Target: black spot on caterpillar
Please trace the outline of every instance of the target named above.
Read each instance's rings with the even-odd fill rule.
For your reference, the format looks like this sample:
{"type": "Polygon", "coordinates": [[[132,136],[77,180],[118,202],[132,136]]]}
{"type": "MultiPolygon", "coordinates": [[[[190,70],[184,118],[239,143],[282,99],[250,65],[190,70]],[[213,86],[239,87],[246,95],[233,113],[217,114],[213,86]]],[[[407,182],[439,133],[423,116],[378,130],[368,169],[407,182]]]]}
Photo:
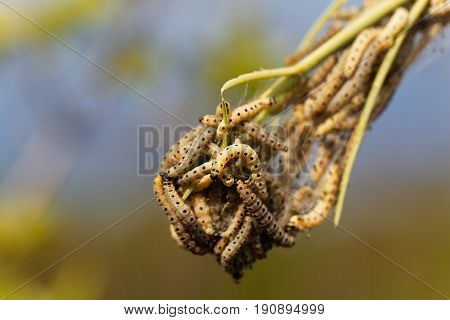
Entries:
{"type": "Polygon", "coordinates": [[[273,148],[279,150],[287,152],[288,148],[284,141],[279,138],[273,134],[269,132],[261,126],[256,123],[252,122],[246,122],[242,125],[244,129],[248,135],[256,139],[260,142],[273,148]]]}
{"type": "Polygon", "coordinates": [[[190,169],[196,161],[201,154],[204,149],[210,142],[213,138],[215,133],[215,128],[207,127],[192,141],[192,145],[190,147],[177,164],[170,168],[165,171],[165,176],[172,178],[174,178],[184,173],[190,169]]]}
{"type": "Polygon", "coordinates": [[[259,227],[278,244],[282,246],[292,246],[295,242],[295,237],[291,235],[286,232],[281,228],[279,226],[261,199],[256,196],[252,191],[250,187],[248,182],[243,182],[242,180],[238,180],[237,185],[237,191],[243,203],[248,214],[252,216],[259,227]]]}
{"type": "Polygon", "coordinates": [[[207,203],[206,198],[203,194],[197,193],[192,195],[191,199],[192,201],[195,214],[204,232],[208,235],[214,234],[214,228],[212,220],[210,207],[207,203]]]}
{"type": "Polygon", "coordinates": [[[198,120],[203,124],[207,126],[216,127],[218,126],[222,118],[221,116],[213,115],[204,115],[203,117],[198,120]]]}
{"type": "Polygon", "coordinates": [[[204,163],[185,173],[178,181],[179,184],[183,185],[189,183],[198,179],[201,178],[207,174],[209,174],[211,170],[213,165],[213,161],[209,161],[204,163]]]}

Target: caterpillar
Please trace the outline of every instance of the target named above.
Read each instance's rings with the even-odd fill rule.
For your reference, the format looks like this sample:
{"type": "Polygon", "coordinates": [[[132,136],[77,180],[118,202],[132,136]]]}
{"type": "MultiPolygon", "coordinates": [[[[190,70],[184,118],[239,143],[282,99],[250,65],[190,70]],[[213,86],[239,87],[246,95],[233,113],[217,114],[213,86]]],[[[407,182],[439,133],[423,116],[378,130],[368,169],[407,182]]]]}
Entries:
{"type": "Polygon", "coordinates": [[[202,130],[203,126],[202,125],[198,125],[192,129],[188,132],[173,145],[165,155],[162,162],[162,169],[166,169],[168,168],[179,161],[180,160],[174,160],[177,159],[177,153],[179,153],[179,149],[191,142],[193,140],[194,140],[198,133],[202,130]]]}
{"type": "Polygon", "coordinates": [[[216,158],[218,154],[219,154],[221,150],[219,146],[217,144],[213,143],[209,143],[206,148],[205,153],[213,158],[216,158]]]}
{"type": "Polygon", "coordinates": [[[310,204],[309,203],[313,195],[313,190],[308,184],[297,189],[292,198],[291,211],[293,213],[299,214],[300,213],[304,211],[305,207],[309,208],[310,204]]]}
{"type": "Polygon", "coordinates": [[[316,89],[314,90],[315,98],[308,99],[305,102],[303,113],[305,118],[310,119],[310,118],[326,109],[327,105],[345,81],[345,77],[343,73],[345,61],[348,54],[348,49],[345,49],[338,59],[339,59],[335,66],[331,69],[326,78],[326,81],[316,89]]]}
{"type": "Polygon", "coordinates": [[[229,269],[231,261],[235,258],[239,251],[246,243],[249,239],[251,234],[253,224],[253,220],[250,216],[246,216],[243,223],[237,234],[227,246],[226,246],[221,255],[221,264],[225,269],[229,269]]]}
{"type": "Polygon", "coordinates": [[[171,223],[169,226],[169,231],[172,238],[178,246],[184,248],[184,244],[180,239],[179,235],[176,233],[175,228],[171,223]]]}
{"type": "Polygon", "coordinates": [[[322,123],[318,124],[315,133],[319,137],[324,136],[333,130],[339,128],[339,124],[348,118],[349,114],[350,114],[361,107],[363,103],[365,98],[363,93],[359,93],[354,97],[350,103],[349,103],[339,111],[323,121],[322,123]]]}
{"type": "Polygon", "coordinates": [[[203,177],[196,181],[194,187],[193,192],[199,192],[204,190],[208,188],[214,181],[210,176],[210,174],[204,176],[203,177]]]}
{"type": "Polygon", "coordinates": [[[179,184],[184,185],[196,180],[204,176],[210,172],[212,168],[213,164],[213,160],[206,162],[185,173],[178,181],[179,184]]]}
{"type": "Polygon", "coordinates": [[[448,0],[431,0],[430,3],[430,7],[428,11],[428,13],[432,16],[437,17],[441,17],[447,15],[450,11],[450,1],[448,0]]]}
{"type": "Polygon", "coordinates": [[[293,216],[290,220],[289,225],[299,230],[309,229],[318,225],[324,220],[333,207],[336,198],[340,176],[340,168],[338,163],[333,163],[327,171],[326,177],[324,177],[321,194],[316,204],[306,214],[293,216]]]}
{"type": "Polygon", "coordinates": [[[175,234],[176,234],[176,241],[181,242],[186,249],[196,254],[203,254],[207,252],[202,248],[200,248],[185,230],[184,226],[181,224],[174,211],[166,196],[163,185],[163,177],[158,174],[154,181],[153,187],[155,196],[157,200],[167,216],[175,234]]]}
{"type": "MultiPolygon", "coordinates": [[[[231,115],[229,115],[227,128],[232,129],[238,124],[244,121],[249,121],[261,111],[268,107],[269,107],[275,104],[275,99],[272,97],[268,98],[262,98],[243,105],[239,107],[232,111],[231,115]]],[[[224,120],[222,120],[219,125],[217,129],[217,136],[222,137],[226,130],[226,126],[224,120]]]]}
{"type": "Polygon", "coordinates": [[[222,175],[224,169],[227,163],[233,159],[238,158],[243,158],[246,165],[252,173],[252,177],[258,190],[259,195],[264,199],[268,198],[267,197],[267,190],[264,178],[261,173],[262,173],[261,163],[258,155],[251,147],[245,144],[235,144],[227,147],[221,152],[219,154],[214,162],[211,172],[210,176],[213,180],[222,175]]]}
{"type": "Polygon", "coordinates": [[[395,11],[385,26],[380,32],[377,36],[377,40],[378,40],[382,49],[386,49],[392,46],[396,36],[403,30],[407,27],[409,14],[408,10],[402,7],[400,7],[395,11]]]}
{"type": "Polygon", "coordinates": [[[244,203],[245,209],[255,220],[259,227],[261,227],[267,235],[273,238],[275,242],[282,246],[286,246],[287,247],[292,246],[295,242],[295,237],[285,232],[277,223],[274,219],[272,214],[268,210],[261,200],[252,192],[249,186],[250,181],[244,182],[238,179],[237,186],[237,191],[243,203],[244,203]]]}
{"type": "Polygon", "coordinates": [[[215,132],[215,128],[208,127],[199,135],[192,142],[191,146],[183,156],[179,162],[165,171],[164,175],[171,178],[174,178],[180,175],[189,170],[189,169],[198,158],[201,154],[201,151],[207,146],[214,136],[215,132]]]}
{"type": "Polygon", "coordinates": [[[188,204],[186,204],[178,194],[172,181],[167,179],[163,181],[163,189],[167,197],[170,204],[175,211],[176,215],[182,224],[187,230],[191,231],[193,235],[197,238],[203,243],[208,243],[208,237],[203,231],[200,226],[194,213],[188,204]]]}
{"type": "Polygon", "coordinates": [[[239,228],[245,216],[245,213],[244,206],[241,202],[237,208],[231,221],[226,230],[222,232],[220,234],[222,238],[229,238],[235,234],[239,228]]]}
{"type": "MultiPolygon", "coordinates": [[[[223,115],[222,103],[220,103],[216,108],[216,113],[215,111],[216,116],[218,116],[222,117],[223,115]]],[[[230,114],[231,112],[231,108],[230,104],[226,101],[224,103],[227,114],[230,114]]]]}
{"type": "Polygon", "coordinates": [[[281,180],[285,183],[289,184],[300,170],[303,168],[307,160],[311,149],[312,141],[311,133],[312,127],[312,121],[308,121],[299,124],[295,127],[293,132],[287,137],[287,142],[289,150],[296,150],[296,152],[281,153],[279,158],[280,166],[281,180]]]}
{"type": "Polygon", "coordinates": [[[221,116],[213,115],[205,115],[199,119],[200,120],[198,121],[207,126],[216,127],[218,126],[222,118],[221,116]]]}
{"type": "Polygon", "coordinates": [[[348,55],[345,62],[344,69],[344,74],[346,78],[351,78],[355,71],[357,66],[360,62],[363,54],[367,47],[378,34],[380,31],[374,28],[369,28],[362,31],[356,38],[350,47],[348,55]]]}
{"type": "Polygon", "coordinates": [[[246,133],[250,136],[256,139],[260,142],[269,146],[275,149],[287,152],[288,148],[284,142],[279,138],[273,134],[269,132],[261,126],[256,123],[252,122],[245,122],[243,126],[246,133]]]}
{"type": "Polygon", "coordinates": [[[316,158],[311,170],[310,175],[311,182],[314,184],[318,183],[318,182],[322,176],[331,160],[333,155],[329,147],[324,143],[320,143],[318,147],[316,158]]]}
{"type": "Polygon", "coordinates": [[[234,185],[235,179],[233,175],[232,175],[230,170],[228,169],[230,168],[225,168],[223,171],[223,172],[219,177],[224,185],[227,187],[230,187],[234,185]]]}
{"type": "Polygon", "coordinates": [[[214,227],[212,222],[212,218],[210,213],[210,209],[206,201],[206,199],[204,195],[197,193],[192,196],[192,201],[195,214],[204,232],[208,235],[212,235],[214,232],[214,227]]]}
{"type": "Polygon", "coordinates": [[[327,75],[331,69],[335,66],[337,60],[335,55],[331,55],[322,62],[316,69],[308,80],[306,84],[307,88],[311,89],[316,87],[326,79],[327,75]]]}

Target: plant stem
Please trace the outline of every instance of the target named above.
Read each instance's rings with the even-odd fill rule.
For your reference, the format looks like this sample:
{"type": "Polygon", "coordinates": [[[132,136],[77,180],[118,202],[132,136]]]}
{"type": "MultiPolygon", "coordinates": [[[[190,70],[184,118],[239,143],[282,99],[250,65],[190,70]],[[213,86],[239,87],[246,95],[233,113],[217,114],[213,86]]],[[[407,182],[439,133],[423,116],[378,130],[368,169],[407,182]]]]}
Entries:
{"type": "Polygon", "coordinates": [[[359,120],[354,132],[352,135],[348,148],[348,153],[340,186],[340,190],[336,206],[334,221],[335,225],[337,226],[341,217],[346,193],[352,169],[358,152],[373,110],[375,106],[378,95],[391,68],[394,61],[407,35],[407,31],[415,23],[427,6],[429,0],[416,0],[410,11],[407,29],[398,36],[393,46],[387,52],[380,66],[372,84],[371,88],[359,120]]]}
{"type": "Polygon", "coordinates": [[[267,70],[263,70],[245,74],[229,80],[222,86],[221,91],[222,98],[224,91],[239,84],[254,80],[271,78],[289,76],[298,74],[299,75],[307,72],[317,65],[322,60],[339,49],[354,38],[359,32],[375,23],[389,13],[410,0],[385,0],[365,11],[352,21],[343,29],[303,59],[298,62],[293,66],[267,70]]]}
{"type": "Polygon", "coordinates": [[[334,0],[324,11],[314,23],[309,30],[299,45],[296,51],[301,51],[309,47],[328,21],[337,10],[345,4],[347,0],[334,0]]]}

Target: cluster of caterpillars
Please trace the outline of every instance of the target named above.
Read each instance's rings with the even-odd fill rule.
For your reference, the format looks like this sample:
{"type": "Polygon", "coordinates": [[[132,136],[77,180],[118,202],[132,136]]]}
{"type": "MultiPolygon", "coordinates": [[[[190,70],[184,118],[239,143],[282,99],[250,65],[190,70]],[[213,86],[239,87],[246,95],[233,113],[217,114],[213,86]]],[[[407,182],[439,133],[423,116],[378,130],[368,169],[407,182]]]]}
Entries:
{"type": "MultiPolygon", "coordinates": [[[[223,269],[237,279],[257,260],[266,257],[267,251],[275,246],[290,247],[295,244],[298,232],[307,231],[327,220],[335,205],[350,143],[377,68],[386,52],[394,43],[395,39],[408,25],[408,8],[401,7],[377,24],[364,30],[348,45],[322,61],[295,90],[308,93],[297,101],[287,100],[279,101],[277,96],[261,96],[233,109],[226,101],[217,107],[215,113],[201,117],[200,124],[184,135],[165,155],[160,172],[154,180],[154,193],[169,220],[171,234],[178,245],[195,254],[213,254],[223,269]],[[277,132],[271,132],[255,121],[255,117],[267,109],[280,111],[294,110],[277,132]]],[[[429,12],[431,18],[423,20],[408,37],[382,89],[371,122],[384,110],[399,83],[404,71],[414,60],[427,44],[449,20],[449,8],[432,11],[442,1],[431,1],[429,12]]],[[[329,32],[310,47],[315,48],[365,9],[344,9],[336,13],[329,32]]],[[[288,63],[293,63],[307,53],[297,52],[288,59],[288,63]]],[[[365,6],[371,6],[373,1],[366,1],[365,6]]]]}

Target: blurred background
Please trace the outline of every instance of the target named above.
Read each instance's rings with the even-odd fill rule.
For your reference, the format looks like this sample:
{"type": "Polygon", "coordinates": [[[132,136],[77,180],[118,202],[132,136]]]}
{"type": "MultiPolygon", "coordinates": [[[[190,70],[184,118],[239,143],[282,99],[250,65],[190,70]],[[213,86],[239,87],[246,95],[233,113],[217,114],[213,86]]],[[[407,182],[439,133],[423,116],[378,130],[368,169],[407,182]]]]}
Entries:
{"type": "MultiPolygon", "coordinates": [[[[147,97],[192,126],[202,114],[212,112],[219,100],[219,88],[224,81],[241,73],[281,65],[283,58],[293,51],[312,22],[328,4],[328,0],[313,1],[235,0],[228,1],[186,0],[63,0],[1,0],[0,5],[0,296],[15,299],[385,299],[432,299],[440,296],[341,230],[327,223],[312,231],[310,239],[301,237],[294,249],[273,249],[266,260],[257,262],[237,286],[219,267],[211,256],[198,257],[179,249],[170,238],[166,218],[154,201],[59,263],[57,261],[152,197],[152,176],[138,176],[136,160],[137,129],[138,125],[175,126],[179,121],[159,110],[142,95],[147,97]],[[84,54],[136,90],[123,85],[85,59],[84,54]],[[36,26],[41,27],[74,49],[70,49],[36,26]]],[[[408,73],[391,104],[368,134],[354,170],[341,225],[443,293],[450,296],[450,107],[450,70],[449,39],[443,36],[436,40],[408,73]]],[[[247,90],[242,86],[235,95],[240,99],[264,89],[265,83],[247,90]]]]}

